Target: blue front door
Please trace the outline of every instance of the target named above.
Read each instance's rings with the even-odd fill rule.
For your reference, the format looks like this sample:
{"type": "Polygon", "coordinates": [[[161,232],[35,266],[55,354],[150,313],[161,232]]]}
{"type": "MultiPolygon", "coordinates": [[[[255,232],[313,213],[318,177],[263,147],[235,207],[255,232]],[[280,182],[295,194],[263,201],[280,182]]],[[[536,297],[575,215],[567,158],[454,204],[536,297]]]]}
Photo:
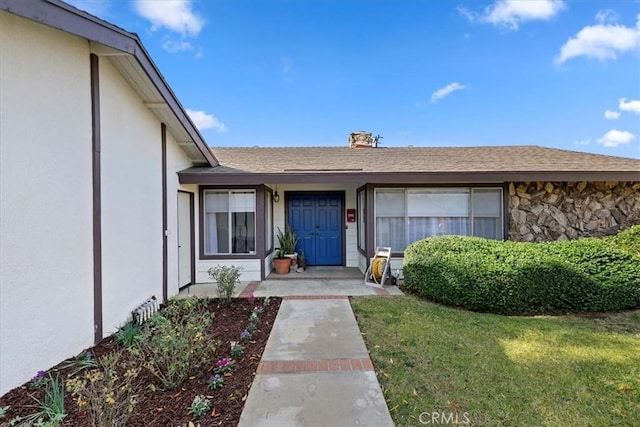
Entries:
{"type": "Polygon", "coordinates": [[[338,194],[294,194],[288,195],[288,224],[300,239],[297,248],[298,254],[303,250],[308,265],[342,265],[343,261],[342,247],[343,220],[342,197],[338,194]]]}

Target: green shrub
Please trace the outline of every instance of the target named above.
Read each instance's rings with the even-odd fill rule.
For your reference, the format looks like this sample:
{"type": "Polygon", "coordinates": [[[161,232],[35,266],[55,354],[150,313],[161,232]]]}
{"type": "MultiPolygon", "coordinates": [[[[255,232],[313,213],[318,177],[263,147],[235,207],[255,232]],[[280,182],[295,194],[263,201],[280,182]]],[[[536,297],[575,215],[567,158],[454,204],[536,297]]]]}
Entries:
{"type": "Polygon", "coordinates": [[[201,371],[212,358],[215,350],[215,345],[207,336],[207,329],[210,325],[213,317],[210,313],[204,312],[200,313],[195,312],[185,315],[181,321],[172,321],[160,312],[153,315],[144,328],[141,340],[136,344],[137,353],[148,370],[159,379],[163,388],[167,390],[178,388],[189,376],[201,371]]]}
{"type": "Polygon", "coordinates": [[[223,304],[227,305],[231,302],[235,289],[236,284],[239,283],[242,269],[242,267],[237,267],[232,265],[230,266],[218,266],[210,268],[208,271],[210,278],[216,282],[217,284],[218,295],[223,304]]]}
{"type": "Polygon", "coordinates": [[[613,311],[640,307],[640,259],[602,239],[593,238],[571,241],[542,243],[504,242],[473,237],[457,236],[443,236],[425,239],[410,245],[405,252],[403,271],[406,289],[430,300],[475,311],[505,314],[522,314],[613,311]]]}
{"type": "Polygon", "coordinates": [[[640,257],[640,225],[636,225],[613,236],[607,237],[606,240],[611,244],[621,249],[631,253],[640,257]]]}

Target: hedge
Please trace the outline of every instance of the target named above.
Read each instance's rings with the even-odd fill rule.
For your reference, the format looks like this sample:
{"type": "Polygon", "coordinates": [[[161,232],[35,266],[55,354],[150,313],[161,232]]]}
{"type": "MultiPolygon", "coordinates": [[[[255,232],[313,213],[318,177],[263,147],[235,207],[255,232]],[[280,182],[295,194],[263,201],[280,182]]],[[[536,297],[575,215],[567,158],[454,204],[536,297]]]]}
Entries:
{"type": "MultiPolygon", "coordinates": [[[[602,239],[590,238],[572,241],[532,243],[490,240],[476,237],[456,236],[442,236],[421,240],[409,246],[405,251],[403,268],[405,288],[418,295],[433,301],[474,311],[504,314],[553,314],[573,312],[595,312],[616,311],[640,307],[640,256],[626,247],[635,248],[637,241],[625,246],[609,238],[602,239]]],[[[619,240],[629,243],[633,238],[626,239],[624,235],[619,240]]]]}

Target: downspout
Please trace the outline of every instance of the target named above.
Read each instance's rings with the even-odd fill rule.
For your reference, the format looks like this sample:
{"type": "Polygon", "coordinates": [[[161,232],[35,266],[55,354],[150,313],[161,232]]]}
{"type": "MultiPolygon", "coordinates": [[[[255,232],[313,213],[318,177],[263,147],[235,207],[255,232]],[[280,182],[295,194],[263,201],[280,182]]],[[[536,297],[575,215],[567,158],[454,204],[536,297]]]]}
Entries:
{"type": "Polygon", "coordinates": [[[94,342],[97,343],[103,338],[102,275],[101,202],[101,140],[100,107],[99,66],[99,60],[98,56],[92,53],[90,56],[90,79],[91,101],[92,129],[92,187],[93,241],[93,291],[94,295],[93,300],[94,322],[94,342]]]}
{"type": "Polygon", "coordinates": [[[161,140],[162,162],[162,227],[163,231],[162,260],[162,271],[163,277],[162,288],[163,302],[168,301],[168,227],[167,186],[167,163],[166,140],[166,127],[165,123],[161,123],[161,140]]]}

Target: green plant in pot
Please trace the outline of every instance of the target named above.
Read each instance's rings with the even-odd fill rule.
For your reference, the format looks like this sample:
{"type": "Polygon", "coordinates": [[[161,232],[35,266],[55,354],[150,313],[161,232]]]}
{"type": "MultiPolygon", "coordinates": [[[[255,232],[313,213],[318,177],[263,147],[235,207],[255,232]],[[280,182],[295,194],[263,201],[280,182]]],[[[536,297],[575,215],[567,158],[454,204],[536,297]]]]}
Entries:
{"type": "Polygon", "coordinates": [[[278,274],[288,274],[290,270],[291,262],[291,258],[285,257],[281,249],[277,249],[273,260],[275,272],[278,274]]]}
{"type": "Polygon", "coordinates": [[[297,258],[296,250],[296,246],[299,240],[293,231],[289,226],[285,226],[285,231],[283,232],[278,226],[277,240],[278,238],[281,253],[286,257],[293,259],[297,258]]]}

